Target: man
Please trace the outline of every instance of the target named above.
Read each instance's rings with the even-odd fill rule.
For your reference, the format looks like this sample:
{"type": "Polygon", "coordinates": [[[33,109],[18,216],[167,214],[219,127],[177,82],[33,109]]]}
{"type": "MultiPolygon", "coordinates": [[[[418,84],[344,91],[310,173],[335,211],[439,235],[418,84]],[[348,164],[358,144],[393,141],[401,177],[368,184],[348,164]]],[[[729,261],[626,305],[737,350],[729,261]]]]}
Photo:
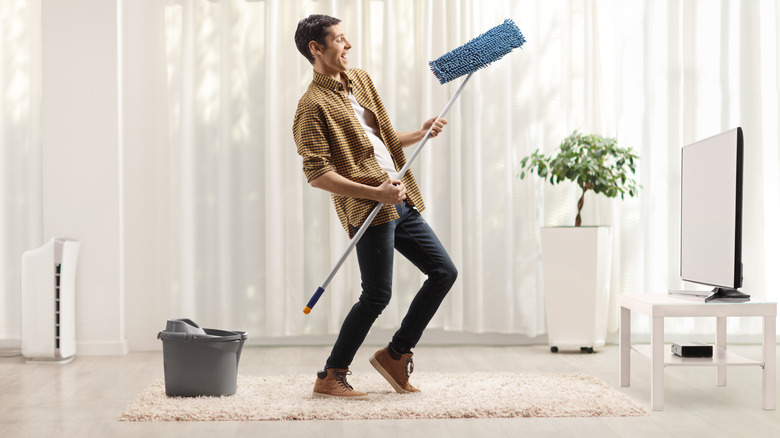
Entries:
{"type": "Polygon", "coordinates": [[[311,186],[330,192],[336,210],[344,228],[351,238],[377,203],[385,204],[356,247],[363,288],[360,298],[347,315],[323,371],[318,372],[313,392],[316,397],[339,397],[347,399],[367,399],[367,394],[353,389],[347,381],[350,364],[372,325],[391,298],[394,248],[398,250],[428,277],[416,295],[400,327],[388,345],[374,354],[369,361],[399,393],[418,392],[408,381],[413,368],[412,352],[426,327],[456,279],[457,271],[445,249],[420,214],[424,205],[412,173],[408,172],[399,180],[399,171],[406,161],[402,148],[419,142],[432,125],[431,137],[438,136],[448,121],[428,119],[420,130],[409,132],[395,132],[380,98],[368,74],[361,70],[348,68],[348,54],[351,47],[337,18],[321,15],[312,15],[299,22],[295,36],[297,48],[313,65],[313,81],[299,102],[293,125],[293,132],[298,152],[303,158],[303,170],[311,186]]]}

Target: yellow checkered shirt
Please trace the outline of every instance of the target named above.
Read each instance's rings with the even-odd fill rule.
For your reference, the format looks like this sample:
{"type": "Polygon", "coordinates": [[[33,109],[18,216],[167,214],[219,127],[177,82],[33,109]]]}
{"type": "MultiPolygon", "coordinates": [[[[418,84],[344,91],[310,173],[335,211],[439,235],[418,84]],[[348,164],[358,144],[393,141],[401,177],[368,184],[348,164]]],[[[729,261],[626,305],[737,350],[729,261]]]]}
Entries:
{"type": "MultiPolygon", "coordinates": [[[[299,101],[293,124],[293,133],[298,153],[303,157],[303,169],[308,183],[331,170],[346,178],[365,185],[378,186],[388,179],[388,175],[379,165],[375,157],[374,148],[349,101],[341,82],[314,71],[314,77],[309,87],[299,101]]],[[[349,80],[351,90],[359,104],[374,113],[380,132],[380,137],[390,152],[398,171],[407,163],[402,147],[379,96],[368,74],[361,69],[348,69],[345,73],[349,80]]],[[[376,201],[331,194],[336,211],[343,227],[353,237],[352,227],[359,228],[376,205],[376,201]]],[[[412,172],[407,170],[402,180],[407,190],[408,201],[420,211],[424,210],[424,204],[412,172]]],[[[371,226],[385,223],[399,218],[394,205],[384,205],[371,226]]]]}

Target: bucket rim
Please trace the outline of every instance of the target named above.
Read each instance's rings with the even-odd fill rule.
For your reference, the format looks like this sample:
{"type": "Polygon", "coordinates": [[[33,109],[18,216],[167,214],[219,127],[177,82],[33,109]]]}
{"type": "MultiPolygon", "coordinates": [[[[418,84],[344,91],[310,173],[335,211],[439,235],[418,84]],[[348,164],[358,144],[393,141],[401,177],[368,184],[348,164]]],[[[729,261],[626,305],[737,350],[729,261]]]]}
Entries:
{"type": "Polygon", "coordinates": [[[230,342],[237,341],[244,342],[248,337],[248,333],[241,331],[229,331],[225,330],[204,328],[205,334],[192,333],[159,331],[157,338],[163,341],[205,342],[230,342]]]}

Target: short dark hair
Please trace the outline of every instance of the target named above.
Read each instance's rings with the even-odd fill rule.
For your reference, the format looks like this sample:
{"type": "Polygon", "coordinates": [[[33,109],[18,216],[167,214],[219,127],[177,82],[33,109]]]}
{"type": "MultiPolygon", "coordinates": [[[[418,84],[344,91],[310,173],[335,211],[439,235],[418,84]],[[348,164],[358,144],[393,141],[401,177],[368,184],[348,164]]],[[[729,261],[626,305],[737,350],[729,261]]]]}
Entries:
{"type": "Polygon", "coordinates": [[[329,33],[328,28],[341,22],[341,20],[337,18],[325,15],[317,14],[313,14],[299,21],[294,39],[299,52],[313,65],[315,60],[309,48],[309,42],[314,41],[327,48],[326,37],[329,33]]]}

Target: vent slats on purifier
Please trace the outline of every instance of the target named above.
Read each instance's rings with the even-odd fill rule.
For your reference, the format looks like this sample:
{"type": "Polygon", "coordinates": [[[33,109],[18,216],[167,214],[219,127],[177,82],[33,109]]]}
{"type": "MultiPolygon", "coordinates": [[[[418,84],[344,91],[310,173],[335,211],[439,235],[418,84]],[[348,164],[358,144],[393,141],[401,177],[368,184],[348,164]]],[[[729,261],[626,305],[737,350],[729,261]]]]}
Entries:
{"type": "Polygon", "coordinates": [[[72,360],[76,350],[75,321],[75,286],[76,266],[80,245],[78,241],[66,239],[51,239],[40,247],[26,251],[22,257],[22,279],[21,283],[22,297],[22,354],[31,361],[55,361],[60,362],[72,360]]]}

